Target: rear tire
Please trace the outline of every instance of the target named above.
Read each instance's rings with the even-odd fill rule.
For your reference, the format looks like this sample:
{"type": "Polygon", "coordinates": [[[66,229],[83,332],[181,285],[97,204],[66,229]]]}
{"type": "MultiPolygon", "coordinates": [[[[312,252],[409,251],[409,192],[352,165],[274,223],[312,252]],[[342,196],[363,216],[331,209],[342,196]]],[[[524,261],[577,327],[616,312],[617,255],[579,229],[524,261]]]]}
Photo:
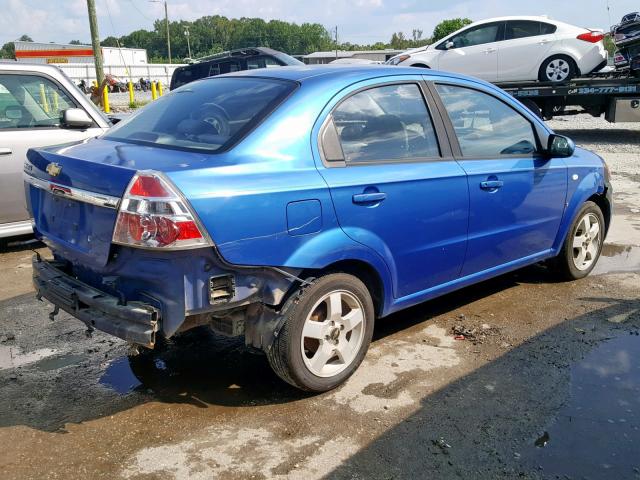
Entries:
{"type": "Polygon", "coordinates": [[[543,61],[539,70],[538,79],[542,82],[562,83],[567,82],[576,76],[578,71],[576,64],[570,57],[563,55],[554,55],[543,61]]]}
{"type": "Polygon", "coordinates": [[[374,305],[367,287],[356,277],[342,273],[326,275],[301,288],[299,292],[290,299],[283,310],[284,324],[270,349],[266,352],[269,363],[277,375],[286,382],[302,390],[313,392],[325,392],[340,385],[353,374],[363,360],[372,338],[374,323],[374,305]]]}
{"type": "Polygon", "coordinates": [[[586,277],[594,268],[599,258],[602,249],[605,232],[605,221],[601,210],[595,202],[587,201],[578,212],[559,253],[552,261],[551,266],[562,280],[574,280],[586,277]]]}

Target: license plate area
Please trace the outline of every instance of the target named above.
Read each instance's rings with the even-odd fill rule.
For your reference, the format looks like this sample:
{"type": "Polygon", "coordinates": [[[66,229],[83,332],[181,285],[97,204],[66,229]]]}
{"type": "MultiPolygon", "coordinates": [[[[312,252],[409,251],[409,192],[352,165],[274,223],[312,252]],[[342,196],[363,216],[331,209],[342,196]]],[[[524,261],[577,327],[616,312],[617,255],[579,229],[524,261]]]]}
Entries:
{"type": "Polygon", "coordinates": [[[36,228],[46,242],[55,250],[69,260],[80,260],[84,263],[102,266],[106,264],[108,260],[113,230],[117,214],[115,209],[103,207],[59,196],[43,189],[30,187],[30,199],[36,228]]]}

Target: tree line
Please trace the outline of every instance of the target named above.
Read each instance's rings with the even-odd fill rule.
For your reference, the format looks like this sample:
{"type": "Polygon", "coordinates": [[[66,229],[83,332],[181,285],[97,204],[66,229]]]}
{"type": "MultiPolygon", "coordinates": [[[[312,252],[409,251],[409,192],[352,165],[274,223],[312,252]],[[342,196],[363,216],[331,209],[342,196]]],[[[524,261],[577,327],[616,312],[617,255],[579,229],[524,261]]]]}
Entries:
{"type": "MultiPolygon", "coordinates": [[[[378,50],[390,48],[401,50],[423,46],[439,39],[472,21],[464,18],[446,20],[437,25],[431,37],[423,37],[423,30],[415,28],[409,35],[402,32],[394,32],[388,42],[377,42],[373,44],[358,44],[347,42],[337,44],[331,34],[323,25],[316,23],[305,23],[299,24],[276,20],[265,21],[259,18],[232,18],[216,15],[202,17],[194,21],[173,21],[169,23],[172,56],[175,62],[179,62],[188,57],[187,37],[184,32],[188,29],[192,57],[197,58],[229,50],[254,46],[268,47],[291,54],[301,55],[319,51],[338,49],[343,50],[378,50]]],[[[150,62],[164,63],[168,60],[166,36],[166,26],[164,20],[155,20],[152,30],[141,29],[119,37],[108,36],[101,42],[103,46],[137,48],[146,49],[150,62]]],[[[0,50],[0,58],[14,58],[13,42],[8,42],[0,50]]],[[[28,35],[23,35],[20,40],[32,41],[28,35]]],[[[80,40],[71,40],[71,44],[81,44],[80,40]]]]}

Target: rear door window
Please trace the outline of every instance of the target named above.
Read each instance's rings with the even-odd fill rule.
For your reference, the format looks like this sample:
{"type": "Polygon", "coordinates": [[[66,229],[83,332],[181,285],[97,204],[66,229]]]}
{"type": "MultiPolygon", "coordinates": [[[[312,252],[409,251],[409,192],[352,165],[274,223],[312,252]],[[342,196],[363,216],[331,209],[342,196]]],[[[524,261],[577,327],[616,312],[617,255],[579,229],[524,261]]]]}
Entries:
{"type": "Polygon", "coordinates": [[[205,79],[190,83],[151,103],[125,120],[121,121],[108,132],[104,138],[132,143],[147,144],[161,147],[194,150],[218,151],[228,149],[247,133],[263,118],[276,108],[298,85],[294,82],[274,79],[231,77],[205,79]]]}
{"type": "Polygon", "coordinates": [[[439,157],[440,152],[433,124],[426,103],[417,84],[398,84],[377,87],[365,90],[350,96],[335,108],[332,114],[346,164],[400,161],[439,157]]]}
{"type": "Polygon", "coordinates": [[[506,24],[505,40],[509,40],[529,37],[543,35],[554,33],[556,29],[554,25],[533,21],[517,20],[519,21],[508,21],[506,24]]]}
{"type": "Polygon", "coordinates": [[[530,155],[536,153],[537,143],[532,124],[518,112],[506,104],[491,95],[469,88],[450,85],[436,84],[436,88],[440,96],[451,121],[464,157],[498,158],[502,156],[515,155],[530,155]]]}

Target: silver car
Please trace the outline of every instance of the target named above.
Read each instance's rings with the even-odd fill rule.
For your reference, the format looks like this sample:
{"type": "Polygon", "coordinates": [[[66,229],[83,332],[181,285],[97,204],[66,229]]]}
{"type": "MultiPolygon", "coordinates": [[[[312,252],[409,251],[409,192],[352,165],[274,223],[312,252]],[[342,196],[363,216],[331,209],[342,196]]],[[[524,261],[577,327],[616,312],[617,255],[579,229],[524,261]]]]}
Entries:
{"type": "Polygon", "coordinates": [[[32,226],[26,206],[22,174],[28,148],[61,144],[78,141],[101,134],[111,126],[110,122],[61,70],[54,66],[27,64],[15,62],[0,62],[0,245],[10,237],[32,233],[32,226]]]}

